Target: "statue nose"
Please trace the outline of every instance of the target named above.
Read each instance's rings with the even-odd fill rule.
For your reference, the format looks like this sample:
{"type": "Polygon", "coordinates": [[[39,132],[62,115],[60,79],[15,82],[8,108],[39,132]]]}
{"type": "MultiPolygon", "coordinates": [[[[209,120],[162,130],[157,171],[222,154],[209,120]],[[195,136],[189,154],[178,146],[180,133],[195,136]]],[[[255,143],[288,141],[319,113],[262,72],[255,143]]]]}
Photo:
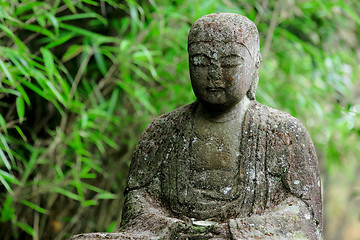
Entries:
{"type": "Polygon", "coordinates": [[[222,83],[222,77],[220,65],[216,64],[212,65],[209,69],[209,73],[210,81],[216,85],[221,85],[222,83]]]}

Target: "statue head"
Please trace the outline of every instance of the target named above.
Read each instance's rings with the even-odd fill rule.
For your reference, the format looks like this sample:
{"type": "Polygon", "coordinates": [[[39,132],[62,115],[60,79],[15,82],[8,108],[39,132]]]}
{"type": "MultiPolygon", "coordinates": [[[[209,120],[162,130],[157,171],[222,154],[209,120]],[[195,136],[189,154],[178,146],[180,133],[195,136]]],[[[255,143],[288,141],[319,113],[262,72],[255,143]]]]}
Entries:
{"type": "Polygon", "coordinates": [[[258,79],[258,69],[261,59],[259,43],[259,35],[255,24],[247,18],[239,14],[227,13],[216,13],[201,17],[193,24],[189,33],[188,44],[190,71],[191,82],[197,99],[204,104],[216,107],[231,107],[242,100],[247,95],[249,99],[254,100],[258,79]]]}

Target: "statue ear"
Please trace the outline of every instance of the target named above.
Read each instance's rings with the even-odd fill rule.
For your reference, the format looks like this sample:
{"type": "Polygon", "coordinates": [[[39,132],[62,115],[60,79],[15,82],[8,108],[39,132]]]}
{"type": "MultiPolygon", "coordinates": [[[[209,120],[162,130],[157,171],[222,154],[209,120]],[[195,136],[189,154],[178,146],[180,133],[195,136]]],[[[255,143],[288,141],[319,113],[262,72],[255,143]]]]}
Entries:
{"type": "Polygon", "coordinates": [[[251,100],[255,100],[256,99],[255,95],[259,79],[258,72],[259,67],[262,60],[262,57],[259,51],[257,58],[256,56],[255,60],[255,67],[252,78],[252,82],[250,87],[247,93],[247,97],[251,100]]]}
{"type": "Polygon", "coordinates": [[[261,61],[262,63],[262,57],[260,53],[259,53],[256,59],[255,67],[258,69],[260,66],[261,61]]]}
{"type": "Polygon", "coordinates": [[[258,73],[258,69],[256,68],[254,72],[254,73],[251,85],[247,93],[247,97],[251,100],[256,100],[255,94],[256,92],[257,85],[259,80],[258,73]]]}

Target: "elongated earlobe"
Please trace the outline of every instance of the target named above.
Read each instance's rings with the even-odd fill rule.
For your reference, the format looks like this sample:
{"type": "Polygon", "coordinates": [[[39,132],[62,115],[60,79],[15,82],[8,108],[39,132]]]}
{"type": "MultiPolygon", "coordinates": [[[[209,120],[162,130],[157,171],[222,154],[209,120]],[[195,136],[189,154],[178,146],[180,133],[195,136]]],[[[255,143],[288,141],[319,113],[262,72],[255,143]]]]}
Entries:
{"type": "Polygon", "coordinates": [[[254,72],[253,77],[252,75],[253,80],[249,89],[246,95],[247,95],[247,97],[251,100],[256,100],[256,96],[255,96],[258,83],[259,79],[258,73],[258,69],[256,67],[256,70],[254,72]]]}
{"type": "Polygon", "coordinates": [[[247,93],[247,97],[251,100],[256,100],[256,98],[255,96],[258,83],[259,79],[258,71],[260,66],[261,60],[262,62],[262,57],[259,51],[258,54],[255,58],[255,69],[253,74],[252,77],[253,80],[249,89],[247,93]]]}
{"type": "Polygon", "coordinates": [[[262,57],[260,53],[259,53],[257,57],[255,58],[256,60],[255,66],[258,70],[260,66],[260,64],[262,61],[262,57]]]}

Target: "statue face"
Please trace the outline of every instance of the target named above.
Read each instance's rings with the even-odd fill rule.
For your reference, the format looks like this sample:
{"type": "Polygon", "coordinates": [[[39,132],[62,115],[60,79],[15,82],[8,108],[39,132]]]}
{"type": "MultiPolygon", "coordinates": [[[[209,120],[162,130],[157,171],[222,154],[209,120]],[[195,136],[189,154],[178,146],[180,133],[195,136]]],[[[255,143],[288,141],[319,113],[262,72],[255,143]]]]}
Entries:
{"type": "Polygon", "coordinates": [[[204,104],[216,108],[223,108],[225,109],[233,106],[237,103],[241,101],[248,91],[253,80],[254,68],[254,62],[247,48],[240,44],[235,42],[227,42],[229,43],[213,41],[214,42],[202,42],[192,43],[189,47],[189,54],[190,74],[192,86],[197,99],[204,104]]]}

